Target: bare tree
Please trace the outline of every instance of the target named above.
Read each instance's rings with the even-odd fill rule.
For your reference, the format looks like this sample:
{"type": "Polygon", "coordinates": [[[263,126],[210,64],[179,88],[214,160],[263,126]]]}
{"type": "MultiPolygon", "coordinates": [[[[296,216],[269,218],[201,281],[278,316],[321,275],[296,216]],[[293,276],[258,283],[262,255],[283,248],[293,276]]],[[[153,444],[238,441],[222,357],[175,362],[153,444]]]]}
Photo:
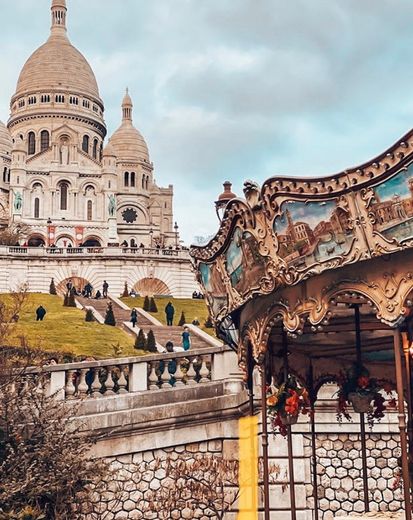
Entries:
{"type": "MultiPolygon", "coordinates": [[[[233,509],[240,496],[239,477],[239,462],[235,460],[227,460],[220,456],[206,455],[202,454],[193,457],[175,460],[168,458],[164,461],[156,461],[157,468],[163,468],[167,477],[161,483],[159,489],[152,492],[149,497],[146,509],[143,513],[145,518],[158,518],[165,520],[172,518],[182,518],[178,515],[185,510],[185,518],[198,518],[205,517],[221,520],[233,509]]],[[[270,465],[271,480],[275,481],[281,471],[277,465],[270,465]]],[[[262,464],[259,460],[259,471],[262,471],[262,464]]]]}
{"type": "Polygon", "coordinates": [[[0,245],[5,245],[14,246],[18,245],[27,238],[30,231],[30,227],[25,224],[19,223],[12,223],[7,227],[1,230],[0,231],[0,245]]]}

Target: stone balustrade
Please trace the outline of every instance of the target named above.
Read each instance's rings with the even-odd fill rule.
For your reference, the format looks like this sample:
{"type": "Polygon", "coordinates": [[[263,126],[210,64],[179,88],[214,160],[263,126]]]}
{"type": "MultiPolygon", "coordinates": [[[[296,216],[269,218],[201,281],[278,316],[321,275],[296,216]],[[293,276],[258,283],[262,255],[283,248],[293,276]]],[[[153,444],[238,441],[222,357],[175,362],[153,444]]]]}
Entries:
{"type": "Polygon", "coordinates": [[[123,257],[126,255],[132,257],[153,257],[158,258],[160,257],[189,259],[189,252],[185,250],[149,248],[133,247],[74,247],[70,248],[54,247],[31,247],[9,246],[0,246],[0,256],[37,257],[73,257],[98,255],[102,257],[123,257]]]}
{"type": "Polygon", "coordinates": [[[55,395],[61,400],[100,398],[108,397],[136,392],[149,392],[201,385],[213,381],[223,380],[230,377],[237,365],[236,354],[227,347],[213,347],[183,352],[157,354],[144,356],[46,366],[41,369],[32,368],[27,371],[31,374],[41,373],[46,376],[48,395],[55,395]]]}

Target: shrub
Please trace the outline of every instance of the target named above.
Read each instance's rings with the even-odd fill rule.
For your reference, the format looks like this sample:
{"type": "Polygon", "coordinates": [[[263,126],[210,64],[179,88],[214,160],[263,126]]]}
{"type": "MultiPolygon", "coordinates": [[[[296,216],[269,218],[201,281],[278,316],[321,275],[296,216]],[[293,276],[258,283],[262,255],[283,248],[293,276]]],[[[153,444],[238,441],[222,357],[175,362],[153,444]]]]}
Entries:
{"type": "Polygon", "coordinates": [[[179,322],[178,323],[179,326],[181,326],[185,325],[186,321],[186,318],[184,312],[182,311],[179,322]]]}
{"type": "Polygon", "coordinates": [[[66,306],[71,307],[76,307],[75,295],[73,291],[70,291],[70,294],[68,295],[67,304],[66,306]]]}
{"type": "Polygon", "coordinates": [[[138,350],[146,350],[147,348],[147,342],[143,329],[140,329],[135,341],[134,348],[138,350]]]}
{"type": "Polygon", "coordinates": [[[129,295],[128,285],[127,282],[125,282],[124,287],[123,293],[122,293],[121,297],[128,297],[129,295]]]}
{"type": "Polygon", "coordinates": [[[147,296],[145,296],[143,306],[143,310],[148,311],[149,311],[150,304],[149,297],[147,296]]]}
{"type": "Polygon", "coordinates": [[[52,278],[50,283],[49,290],[49,294],[53,295],[57,295],[57,292],[54,280],[54,278],[52,278]]]}
{"type": "Polygon", "coordinates": [[[154,297],[151,297],[149,303],[149,312],[156,313],[158,312],[158,310],[154,297]]]}
{"type": "Polygon", "coordinates": [[[109,302],[107,308],[104,322],[106,325],[115,326],[116,326],[116,322],[113,310],[112,304],[113,303],[109,302]]]}
{"type": "Polygon", "coordinates": [[[94,322],[95,320],[95,318],[92,309],[90,309],[90,308],[86,310],[85,319],[86,322],[94,322]]]}
{"type": "Polygon", "coordinates": [[[152,329],[150,329],[147,336],[147,350],[152,353],[156,353],[158,352],[157,350],[155,337],[153,332],[152,329]]]}
{"type": "Polygon", "coordinates": [[[214,325],[212,321],[210,316],[208,316],[208,317],[204,324],[205,328],[214,328],[214,325]]]}

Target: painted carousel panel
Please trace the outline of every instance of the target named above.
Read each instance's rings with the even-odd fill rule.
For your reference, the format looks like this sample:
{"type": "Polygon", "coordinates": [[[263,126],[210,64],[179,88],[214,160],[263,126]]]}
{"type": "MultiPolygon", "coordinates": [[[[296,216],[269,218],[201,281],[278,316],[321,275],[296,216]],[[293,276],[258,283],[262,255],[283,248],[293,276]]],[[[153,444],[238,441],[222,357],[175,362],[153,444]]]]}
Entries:
{"type": "Polygon", "coordinates": [[[373,188],[373,198],[369,209],[373,217],[373,230],[379,233],[389,240],[396,239],[400,244],[409,239],[413,238],[413,163],[408,168],[398,172],[396,175],[373,188]]]}
{"type": "Polygon", "coordinates": [[[273,226],[278,238],[279,246],[278,254],[290,265],[302,270],[311,265],[324,262],[331,258],[344,256],[350,251],[354,236],[347,211],[337,205],[337,199],[313,202],[301,201],[285,201],[281,207],[281,214],[275,218],[273,226]]]}
{"type": "Polygon", "coordinates": [[[214,316],[217,316],[223,308],[227,306],[227,296],[225,286],[222,280],[221,275],[215,264],[199,263],[199,270],[203,286],[205,287],[207,300],[214,316]]]}
{"type": "Polygon", "coordinates": [[[259,245],[255,237],[248,231],[243,232],[240,228],[236,228],[228,248],[225,254],[226,268],[231,281],[231,285],[242,295],[259,286],[260,279],[266,275],[266,269],[267,259],[259,253],[259,245]]]}

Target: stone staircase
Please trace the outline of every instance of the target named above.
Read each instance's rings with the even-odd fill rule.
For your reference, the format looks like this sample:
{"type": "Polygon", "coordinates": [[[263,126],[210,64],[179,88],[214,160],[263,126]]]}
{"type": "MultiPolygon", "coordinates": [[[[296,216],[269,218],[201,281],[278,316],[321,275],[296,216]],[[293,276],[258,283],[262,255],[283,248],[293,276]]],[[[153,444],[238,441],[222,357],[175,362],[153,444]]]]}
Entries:
{"type": "MultiPolygon", "coordinates": [[[[157,344],[164,346],[167,341],[172,341],[175,346],[181,346],[183,327],[177,326],[172,326],[158,325],[142,314],[141,309],[137,308],[138,314],[137,331],[142,328],[146,335],[152,328],[157,344]]],[[[129,334],[133,334],[130,328],[123,323],[130,322],[130,316],[131,310],[123,309],[117,302],[110,299],[90,299],[82,297],[76,297],[77,300],[83,307],[88,306],[92,307],[101,314],[104,319],[108,302],[111,301],[117,325],[129,334]]],[[[208,348],[212,345],[202,338],[196,335],[191,330],[191,348],[195,349],[202,348],[208,348]]]]}

